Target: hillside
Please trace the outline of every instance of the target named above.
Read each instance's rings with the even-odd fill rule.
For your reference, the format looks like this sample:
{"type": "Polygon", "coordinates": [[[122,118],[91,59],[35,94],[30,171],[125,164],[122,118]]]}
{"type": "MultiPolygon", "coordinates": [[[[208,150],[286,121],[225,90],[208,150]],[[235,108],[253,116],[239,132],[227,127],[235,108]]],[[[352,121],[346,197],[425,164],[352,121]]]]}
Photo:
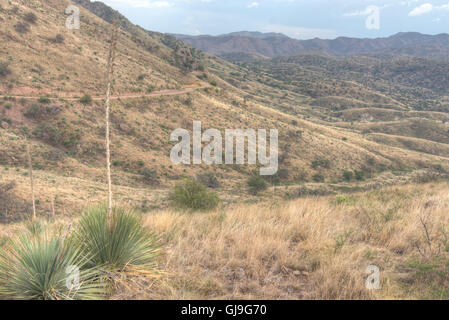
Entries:
{"type": "MultiPolygon", "coordinates": [[[[429,45],[439,38],[441,52],[445,52],[445,35],[431,37],[413,34],[394,35],[380,44],[372,40],[335,40],[329,53],[270,57],[276,54],[265,43],[275,41],[288,47],[291,39],[282,35],[245,32],[231,35],[252,52],[226,52],[240,61],[234,63],[192,47],[173,36],[143,29],[103,3],[80,0],[0,0],[0,99],[0,270],[14,253],[13,241],[25,235],[32,244],[40,236],[59,235],[57,243],[77,245],[66,252],[89,242],[80,233],[80,217],[86,208],[97,208],[107,232],[94,232],[93,246],[102,250],[110,249],[95,242],[99,233],[108,244],[113,237],[121,245],[113,256],[126,263],[113,265],[112,273],[96,260],[96,282],[112,283],[103,294],[113,299],[448,299],[448,255],[449,99],[448,60],[439,58],[439,50],[413,55],[407,49],[429,45]],[[276,129],[279,133],[279,169],[275,175],[261,178],[257,173],[260,165],[175,165],[170,159],[172,131],[183,127],[192,137],[193,121],[201,121],[203,131],[214,128],[223,134],[226,129],[276,129]],[[110,221],[99,205],[106,201],[105,154],[105,77],[112,20],[120,23],[112,98],[111,126],[112,188],[116,210],[130,210],[141,220],[135,220],[125,211],[113,215],[133,223],[124,233],[112,232],[110,221]],[[382,269],[382,290],[366,291],[365,270],[371,264],[382,269]],[[81,7],[81,30],[67,30],[65,8],[73,3],[81,7]],[[134,265],[121,259],[136,248],[151,254],[134,265]],[[37,218],[32,221],[29,161],[32,165],[37,218]],[[139,240],[153,239],[150,252],[139,240]],[[191,206],[177,206],[181,198],[191,206]],[[357,55],[346,56],[352,46],[357,55]],[[395,48],[388,43],[405,43],[395,48]],[[151,255],[154,248],[163,255],[151,255]],[[267,53],[259,53],[259,43],[267,53]],[[134,239],[134,246],[123,233],[134,239]]],[[[0,297],[8,295],[9,273],[0,273],[0,297]]],[[[312,39],[307,49],[315,50],[331,44],[312,39]]],[[[81,260],[94,260],[88,254],[81,260]]]]}
{"type": "MultiPolygon", "coordinates": [[[[117,200],[145,210],[168,207],[167,195],[172,186],[186,177],[192,177],[205,172],[212,172],[221,183],[220,194],[226,204],[244,201],[260,201],[264,196],[251,196],[244,185],[257,166],[175,166],[170,161],[170,133],[177,128],[192,130],[192,121],[202,121],[203,128],[263,128],[280,130],[279,174],[268,182],[279,186],[274,189],[276,198],[291,197],[282,186],[296,186],[295,196],[318,193],[331,194],[343,189],[360,190],[408,182],[445,175],[448,169],[447,153],[404,143],[394,143],[389,139],[375,139],[367,133],[382,133],[393,137],[402,135],[445,144],[448,130],[446,119],[437,104],[426,109],[426,120],[399,121],[415,108],[409,101],[418,99],[408,87],[408,75],[401,75],[400,64],[395,84],[404,90],[390,95],[374,86],[355,84],[355,79],[366,72],[357,60],[349,62],[314,56],[306,69],[303,60],[264,60],[254,65],[236,65],[199,51],[170,36],[144,30],[134,25],[119,13],[104,5],[77,0],[81,5],[81,31],[65,29],[65,8],[71,1],[2,1],[0,38],[9,45],[2,47],[0,60],[8,71],[3,74],[0,90],[3,97],[0,109],[1,124],[0,167],[3,184],[15,180],[14,196],[23,199],[27,199],[26,155],[24,145],[25,136],[32,144],[32,154],[37,184],[38,210],[42,215],[49,211],[51,197],[58,197],[57,210],[67,212],[104,199],[104,129],[103,118],[104,78],[110,25],[107,21],[114,18],[120,21],[121,27],[116,66],[112,120],[112,137],[113,179],[117,200]],[[353,119],[336,113],[348,108],[347,103],[353,108],[381,108],[400,111],[398,122],[388,130],[382,127],[382,117],[378,122],[353,119]],[[343,175],[345,171],[363,172],[358,180],[346,181],[343,175]],[[37,17],[33,23],[26,22],[25,17],[30,11],[37,17]],[[292,72],[276,73],[274,68],[283,68],[285,63],[292,72]],[[437,133],[413,128],[418,124],[423,128],[439,128],[437,133]],[[92,97],[91,101],[80,100],[86,94],[92,97]],[[336,100],[341,104],[341,108],[333,110],[336,100]],[[348,75],[354,75],[354,79],[341,80],[348,75]],[[27,24],[25,30],[18,28],[19,24],[27,24]],[[401,170],[401,175],[391,174],[401,170]]],[[[426,99],[433,94],[444,104],[445,80],[426,83],[423,78],[421,85],[426,99]]],[[[435,63],[430,71],[445,73],[446,65],[435,63]]],[[[375,63],[381,64],[386,60],[374,59],[375,63]]]]}

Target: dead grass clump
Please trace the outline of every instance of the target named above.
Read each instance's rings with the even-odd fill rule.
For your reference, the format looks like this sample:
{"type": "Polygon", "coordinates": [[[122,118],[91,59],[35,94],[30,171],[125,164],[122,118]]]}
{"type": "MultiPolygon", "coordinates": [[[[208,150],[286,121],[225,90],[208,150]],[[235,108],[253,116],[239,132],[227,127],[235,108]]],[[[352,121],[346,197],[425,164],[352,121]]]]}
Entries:
{"type": "Polygon", "coordinates": [[[11,182],[0,184],[0,223],[7,223],[13,221],[18,221],[22,219],[26,213],[28,213],[30,208],[29,204],[25,201],[17,196],[14,191],[17,185],[15,181],[11,181],[11,182]]]}

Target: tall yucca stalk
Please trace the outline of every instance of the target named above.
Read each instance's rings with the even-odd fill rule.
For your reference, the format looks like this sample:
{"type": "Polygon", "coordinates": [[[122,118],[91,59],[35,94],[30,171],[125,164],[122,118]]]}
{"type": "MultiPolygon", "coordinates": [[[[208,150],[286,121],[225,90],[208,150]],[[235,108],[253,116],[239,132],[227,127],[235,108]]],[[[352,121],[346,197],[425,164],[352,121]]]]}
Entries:
{"type": "Polygon", "coordinates": [[[85,267],[89,260],[80,249],[69,241],[65,241],[58,237],[49,237],[45,234],[37,235],[27,233],[16,240],[12,240],[7,246],[0,251],[0,299],[27,300],[48,300],[99,299],[105,295],[105,284],[100,281],[102,274],[97,269],[85,267]],[[74,270],[78,271],[72,274],[74,270]]]}
{"type": "Polygon", "coordinates": [[[30,146],[27,140],[26,141],[26,147],[28,163],[29,171],[30,183],[31,191],[31,195],[33,214],[33,220],[37,219],[36,218],[36,212],[35,193],[33,175],[32,160],[31,155],[30,146]]]}
{"type": "Polygon", "coordinates": [[[112,215],[112,203],[113,199],[112,191],[111,168],[110,145],[110,101],[112,88],[115,54],[118,36],[118,24],[116,20],[113,24],[112,29],[111,35],[107,69],[107,76],[106,105],[106,165],[107,171],[108,193],[108,218],[110,219],[112,215]]]}

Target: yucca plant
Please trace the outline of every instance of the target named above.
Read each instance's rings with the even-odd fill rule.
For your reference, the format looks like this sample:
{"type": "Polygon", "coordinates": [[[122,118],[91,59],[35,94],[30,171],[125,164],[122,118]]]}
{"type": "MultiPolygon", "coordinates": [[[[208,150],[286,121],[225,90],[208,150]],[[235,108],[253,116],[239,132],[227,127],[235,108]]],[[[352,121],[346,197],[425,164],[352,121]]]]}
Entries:
{"type": "Polygon", "coordinates": [[[100,281],[102,276],[101,272],[95,268],[90,268],[86,266],[88,258],[68,240],[64,241],[59,237],[48,237],[45,233],[38,236],[28,233],[12,241],[0,251],[0,298],[18,300],[70,300],[79,299],[83,300],[100,299],[105,295],[105,285],[100,281]]]}
{"type": "Polygon", "coordinates": [[[85,253],[91,257],[90,264],[93,266],[100,266],[108,271],[120,271],[133,270],[150,271],[155,265],[155,258],[159,255],[160,246],[155,235],[144,228],[142,221],[141,216],[130,210],[118,208],[113,209],[112,215],[109,219],[107,207],[101,206],[88,209],[81,218],[78,226],[74,233],[76,241],[85,253]]]}
{"type": "Polygon", "coordinates": [[[25,222],[25,226],[28,231],[29,232],[33,235],[39,235],[44,231],[45,225],[46,224],[39,220],[29,220],[25,222]]]}

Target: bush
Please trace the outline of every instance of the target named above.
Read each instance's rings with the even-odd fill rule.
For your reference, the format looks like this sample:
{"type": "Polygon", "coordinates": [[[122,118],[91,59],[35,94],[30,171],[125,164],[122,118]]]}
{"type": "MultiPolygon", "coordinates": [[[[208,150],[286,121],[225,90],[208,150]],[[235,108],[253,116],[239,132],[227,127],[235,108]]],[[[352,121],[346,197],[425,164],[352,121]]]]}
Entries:
{"type": "Polygon", "coordinates": [[[14,26],[14,30],[15,28],[16,32],[21,33],[25,33],[29,31],[29,25],[26,23],[25,23],[20,22],[15,25],[14,26]]]}
{"type": "Polygon", "coordinates": [[[268,188],[268,184],[266,183],[264,179],[259,176],[253,176],[248,179],[247,184],[249,188],[249,192],[254,195],[256,195],[260,192],[264,191],[268,188]]]}
{"type": "Polygon", "coordinates": [[[61,34],[58,34],[54,37],[56,38],[51,39],[50,38],[51,42],[61,44],[59,43],[63,43],[65,39],[64,38],[61,34]]]}
{"type": "Polygon", "coordinates": [[[85,254],[90,257],[89,266],[101,266],[110,271],[144,270],[148,271],[155,266],[155,259],[159,253],[160,246],[155,235],[146,230],[142,221],[141,216],[132,211],[118,208],[114,208],[111,221],[108,221],[107,207],[103,206],[88,209],[83,215],[80,220],[78,228],[74,231],[74,240],[85,254]]]}
{"type": "Polygon", "coordinates": [[[79,102],[84,105],[89,105],[91,104],[93,100],[91,96],[89,94],[85,94],[84,96],[80,98],[79,102]]]}
{"type": "Polygon", "coordinates": [[[359,181],[361,181],[365,179],[365,173],[362,171],[356,171],[358,170],[354,171],[355,178],[359,181]]]}
{"type": "Polygon", "coordinates": [[[70,149],[76,147],[80,141],[81,137],[80,131],[78,129],[74,130],[70,126],[60,127],[55,127],[50,124],[40,123],[32,132],[35,137],[44,141],[54,146],[63,146],[70,149]]]}
{"type": "Polygon", "coordinates": [[[198,174],[197,176],[197,180],[207,187],[214,189],[218,188],[220,187],[220,183],[217,178],[213,172],[208,172],[206,173],[198,174]]]}
{"type": "Polygon", "coordinates": [[[208,191],[206,187],[202,184],[198,182],[188,179],[177,185],[172,192],[170,196],[170,199],[176,207],[183,209],[188,209],[196,211],[203,211],[215,209],[218,205],[220,201],[218,195],[214,192],[208,191]]]}
{"type": "Polygon", "coordinates": [[[37,17],[34,13],[30,12],[28,13],[26,13],[24,17],[24,21],[29,22],[27,23],[35,24],[37,21],[37,17]]]}
{"type": "Polygon", "coordinates": [[[99,280],[102,274],[96,269],[86,267],[88,259],[68,240],[64,241],[59,237],[48,238],[44,235],[35,236],[29,233],[16,240],[12,240],[0,253],[0,299],[27,300],[44,300],[99,299],[104,295],[105,289],[103,284],[99,280]],[[79,270],[79,281],[71,282],[69,277],[75,265],[79,270]]]}
{"type": "Polygon", "coordinates": [[[315,169],[319,167],[325,168],[327,169],[331,167],[331,161],[327,159],[323,158],[316,158],[312,163],[312,167],[315,169]]]}
{"type": "Polygon", "coordinates": [[[351,171],[344,171],[343,176],[344,180],[349,181],[351,181],[353,177],[353,172],[351,171]]]}
{"type": "Polygon", "coordinates": [[[157,171],[146,168],[140,171],[141,175],[142,175],[145,182],[146,183],[152,185],[157,183],[158,182],[157,171]]]}
{"type": "Polygon", "coordinates": [[[33,104],[24,112],[24,116],[28,118],[38,119],[42,117],[46,112],[46,109],[39,104],[33,104]]]}
{"type": "Polygon", "coordinates": [[[43,96],[41,97],[40,97],[38,101],[40,102],[38,103],[47,104],[51,103],[51,99],[49,97],[45,97],[43,96]]]}
{"type": "Polygon", "coordinates": [[[0,62],[0,76],[3,77],[8,75],[12,72],[11,71],[9,68],[9,63],[7,62],[0,62]]]}
{"type": "Polygon", "coordinates": [[[321,173],[316,173],[318,174],[314,174],[312,177],[312,179],[316,182],[324,182],[325,180],[325,176],[321,173]]]}

